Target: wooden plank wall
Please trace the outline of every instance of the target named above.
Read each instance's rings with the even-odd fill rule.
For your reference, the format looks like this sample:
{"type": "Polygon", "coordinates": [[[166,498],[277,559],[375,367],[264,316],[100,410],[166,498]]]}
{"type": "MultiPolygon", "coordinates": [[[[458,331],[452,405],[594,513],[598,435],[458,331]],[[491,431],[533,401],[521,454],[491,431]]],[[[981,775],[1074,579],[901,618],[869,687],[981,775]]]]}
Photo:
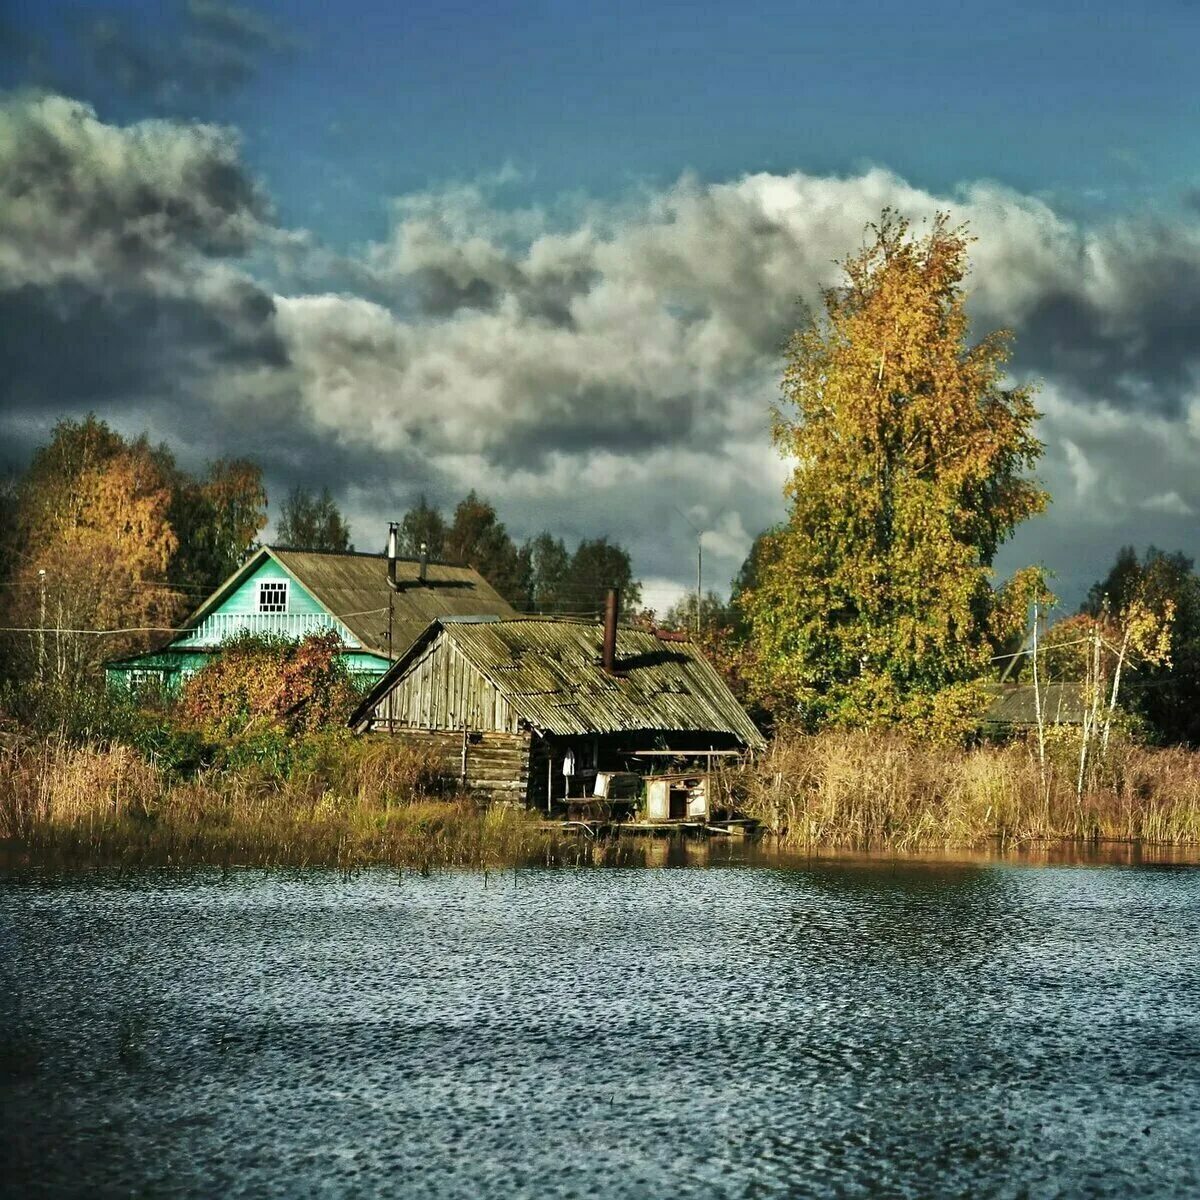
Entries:
{"type": "Polygon", "coordinates": [[[385,728],[389,723],[429,730],[460,730],[464,725],[471,729],[517,733],[516,716],[497,688],[475,670],[448,638],[440,634],[411,665],[386,696],[382,698],[373,713],[375,728],[385,728]]]}
{"type": "MultiPolygon", "coordinates": [[[[465,791],[473,797],[491,802],[506,801],[525,804],[529,771],[530,735],[488,731],[467,734],[465,791]]],[[[374,726],[378,732],[390,732],[392,737],[405,740],[415,746],[433,749],[437,755],[446,789],[451,793],[462,790],[463,732],[420,730],[396,726],[389,731],[385,722],[374,726]]]]}

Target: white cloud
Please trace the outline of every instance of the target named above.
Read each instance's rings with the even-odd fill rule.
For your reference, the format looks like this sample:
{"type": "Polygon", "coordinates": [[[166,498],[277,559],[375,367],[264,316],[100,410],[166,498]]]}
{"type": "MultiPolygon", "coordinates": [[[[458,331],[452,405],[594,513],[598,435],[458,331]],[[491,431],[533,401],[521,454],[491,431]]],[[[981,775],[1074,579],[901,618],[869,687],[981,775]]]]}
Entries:
{"type": "Polygon", "coordinates": [[[677,509],[706,527],[706,575],[722,585],[735,572],[754,533],[780,517],[786,468],[768,442],[784,338],[838,275],[834,262],[862,244],[864,226],[888,205],[920,224],[942,209],[975,234],[969,302],[980,331],[1007,324],[1017,332],[1013,378],[1043,378],[1043,476],[1058,499],[1050,514],[1021,534],[1011,554],[1090,565],[1107,544],[1177,534],[1200,502],[1194,476],[1200,367],[1200,226],[1192,218],[1128,220],[1090,228],[1064,218],[1046,202],[985,181],[935,196],[878,167],[850,177],[760,173],[706,184],[690,177],[610,203],[578,201],[512,211],[496,199],[505,177],[398,198],[390,237],[349,260],[330,253],[304,232],[273,227],[266,197],[244,169],[233,132],[175,121],[113,126],[74,100],[24,96],[0,106],[0,305],[11,329],[53,329],[62,360],[9,352],[5,399],[26,414],[70,403],[153,415],[156,431],[187,430],[218,452],[259,452],[281,483],[327,481],[374,530],[373,509],[397,510],[423,490],[445,503],[472,486],[490,496],[519,536],[547,526],[574,538],[608,532],[631,547],[643,578],[689,580],[696,538],[677,509]],[[261,277],[269,254],[280,264],[273,295],[261,277]]]}

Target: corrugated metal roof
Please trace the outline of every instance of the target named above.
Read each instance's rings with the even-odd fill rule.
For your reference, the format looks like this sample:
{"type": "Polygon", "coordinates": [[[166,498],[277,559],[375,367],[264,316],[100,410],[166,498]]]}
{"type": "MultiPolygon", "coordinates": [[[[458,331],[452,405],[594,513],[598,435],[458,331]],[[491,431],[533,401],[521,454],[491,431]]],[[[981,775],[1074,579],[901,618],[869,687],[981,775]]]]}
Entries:
{"type": "MultiPolygon", "coordinates": [[[[1035,690],[1032,684],[996,685],[989,689],[993,693],[984,720],[986,724],[1008,726],[1037,726],[1037,703],[1035,690]]],[[[1081,683],[1076,682],[1054,682],[1041,685],[1041,700],[1044,724],[1082,724],[1084,708],[1081,683]]]]}
{"type": "Polygon", "coordinates": [[[446,623],[441,627],[472,664],[498,688],[513,707],[535,729],[561,736],[659,730],[728,733],[751,746],[762,746],[763,738],[721,677],[698,649],[686,642],[664,642],[651,633],[632,629],[617,630],[617,675],[609,675],[600,664],[603,629],[599,624],[529,619],[485,623],[446,623]]]}
{"type": "Polygon", "coordinates": [[[270,548],[270,554],[305,586],[328,611],[342,621],[367,648],[386,655],[389,596],[393,606],[393,649],[398,653],[408,647],[438,617],[459,615],[513,617],[516,611],[471,567],[429,562],[424,584],[419,582],[419,561],[403,559],[397,561],[397,578],[403,587],[393,594],[388,583],[388,561],[385,555],[323,552],[270,548]]]}

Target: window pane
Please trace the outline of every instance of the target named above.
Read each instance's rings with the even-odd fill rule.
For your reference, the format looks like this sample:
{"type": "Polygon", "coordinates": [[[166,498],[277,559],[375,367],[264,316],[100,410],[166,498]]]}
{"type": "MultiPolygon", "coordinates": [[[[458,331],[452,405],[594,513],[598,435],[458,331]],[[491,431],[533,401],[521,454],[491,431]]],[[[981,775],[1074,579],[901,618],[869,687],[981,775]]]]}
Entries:
{"type": "Polygon", "coordinates": [[[258,610],[265,613],[282,613],[287,611],[287,581],[271,581],[259,583],[258,610]]]}

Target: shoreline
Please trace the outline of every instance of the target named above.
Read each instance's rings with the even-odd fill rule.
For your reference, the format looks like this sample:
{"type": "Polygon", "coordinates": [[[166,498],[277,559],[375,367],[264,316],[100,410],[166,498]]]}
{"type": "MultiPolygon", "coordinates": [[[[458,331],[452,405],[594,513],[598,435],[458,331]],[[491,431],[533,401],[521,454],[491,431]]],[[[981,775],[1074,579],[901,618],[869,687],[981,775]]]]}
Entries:
{"type": "Polygon", "coordinates": [[[593,838],[569,831],[538,846],[510,846],[505,854],[494,847],[474,855],[438,853],[439,846],[405,847],[404,854],[354,854],[343,844],[331,854],[289,846],[191,845],[190,852],[110,837],[94,838],[85,843],[74,836],[0,840],[0,874],[47,870],[83,874],[97,871],[155,869],[184,872],[205,868],[225,870],[306,870],[352,872],[387,869],[425,874],[463,871],[482,873],[565,868],[719,868],[798,869],[818,865],[902,866],[1027,867],[1200,867],[1200,842],[1156,843],[1125,840],[1044,839],[1034,842],[1004,842],[992,838],[985,844],[912,847],[857,847],[832,843],[799,847],[769,833],[746,839],[714,839],[689,831],[668,831],[666,835],[635,831],[593,838]]]}

